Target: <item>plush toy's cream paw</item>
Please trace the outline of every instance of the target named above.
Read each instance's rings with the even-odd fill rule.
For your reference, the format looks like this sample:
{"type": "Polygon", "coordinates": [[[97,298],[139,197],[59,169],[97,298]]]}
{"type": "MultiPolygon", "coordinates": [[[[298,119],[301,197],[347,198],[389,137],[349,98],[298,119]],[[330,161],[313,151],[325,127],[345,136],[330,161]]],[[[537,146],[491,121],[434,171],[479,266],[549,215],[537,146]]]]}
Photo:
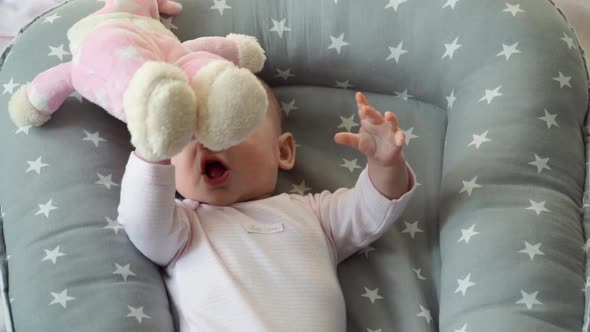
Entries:
{"type": "Polygon", "coordinates": [[[161,62],[147,62],[138,70],[130,81],[129,86],[124,96],[124,106],[126,114],[128,128],[131,135],[131,142],[143,158],[151,161],[168,159],[179,153],[190,140],[195,130],[196,112],[196,105],[195,96],[184,72],[176,66],[161,62]]]}
{"type": "Polygon", "coordinates": [[[256,38],[252,36],[230,33],[232,34],[227,35],[227,38],[236,42],[238,46],[239,50],[239,57],[240,67],[249,69],[254,73],[259,72],[263,67],[266,59],[265,52],[258,42],[256,38]]]}
{"type": "Polygon", "coordinates": [[[196,138],[206,147],[214,151],[224,150],[239,143],[253,133],[263,120],[268,108],[268,101],[264,87],[252,72],[244,68],[239,68],[229,61],[220,60],[212,62],[200,70],[193,78],[192,84],[197,97],[198,103],[196,138]]]}
{"type": "Polygon", "coordinates": [[[40,112],[35,108],[29,100],[26,91],[26,85],[22,85],[11,98],[9,102],[8,109],[10,117],[14,124],[19,127],[28,126],[40,126],[49,120],[51,116],[40,112]]]}

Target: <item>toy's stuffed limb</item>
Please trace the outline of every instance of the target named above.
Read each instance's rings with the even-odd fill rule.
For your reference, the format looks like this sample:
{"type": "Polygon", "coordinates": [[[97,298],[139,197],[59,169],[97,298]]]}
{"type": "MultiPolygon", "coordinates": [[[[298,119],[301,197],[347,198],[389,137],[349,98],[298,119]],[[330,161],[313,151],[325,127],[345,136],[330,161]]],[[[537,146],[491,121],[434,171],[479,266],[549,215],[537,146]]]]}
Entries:
{"type": "Polygon", "coordinates": [[[266,58],[264,51],[257,41],[255,37],[238,34],[230,34],[226,37],[202,37],[184,42],[183,45],[187,47],[193,52],[204,51],[219,55],[240,67],[248,69],[254,73],[259,72],[263,68],[266,58]]]}
{"type": "Polygon", "coordinates": [[[167,0],[158,0],[158,8],[160,13],[167,15],[173,15],[171,16],[178,15],[182,10],[182,5],[179,3],[175,1],[167,0]]]}
{"type": "Polygon", "coordinates": [[[127,119],[127,126],[131,135],[131,142],[140,156],[146,160],[152,161],[168,159],[180,152],[191,139],[195,129],[197,106],[194,93],[189,84],[186,74],[178,67],[164,62],[148,61],[140,67],[131,79],[123,101],[127,119]]]}
{"type": "Polygon", "coordinates": [[[18,126],[39,126],[49,120],[52,115],[74,91],[71,78],[72,62],[66,62],[51,68],[36,76],[32,83],[21,87],[10,100],[9,107],[9,111],[12,121],[18,126]]]}

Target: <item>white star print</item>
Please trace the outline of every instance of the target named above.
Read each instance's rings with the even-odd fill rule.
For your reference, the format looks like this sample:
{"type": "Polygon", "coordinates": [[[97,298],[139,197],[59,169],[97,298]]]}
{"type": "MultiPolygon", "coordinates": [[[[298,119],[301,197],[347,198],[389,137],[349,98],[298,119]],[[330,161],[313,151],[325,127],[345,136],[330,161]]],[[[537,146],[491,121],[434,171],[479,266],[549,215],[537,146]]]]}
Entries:
{"type": "Polygon", "coordinates": [[[550,158],[541,158],[536,154],[534,154],[535,158],[535,161],[528,163],[530,165],[536,166],[539,174],[542,170],[545,169],[551,170],[551,169],[547,164],[550,158]]]}
{"type": "Polygon", "coordinates": [[[485,132],[479,135],[473,134],[473,140],[466,146],[468,147],[474,145],[476,149],[479,149],[480,145],[486,142],[490,142],[492,140],[487,138],[488,130],[485,131],[485,132]]]}
{"type": "Polygon", "coordinates": [[[117,234],[119,230],[125,228],[117,221],[119,220],[113,220],[107,217],[105,217],[107,221],[108,225],[103,228],[106,229],[112,229],[116,235],[117,234]]]}
{"type": "Polygon", "coordinates": [[[52,250],[44,249],[46,256],[40,261],[51,260],[53,264],[56,264],[57,258],[63,256],[67,255],[66,254],[59,251],[60,250],[60,246],[58,246],[52,250]]]}
{"type": "Polygon", "coordinates": [[[446,50],[442,57],[443,60],[447,55],[451,60],[453,58],[455,51],[457,51],[463,45],[459,44],[458,43],[458,38],[460,37],[456,37],[452,43],[444,45],[446,50]]]}
{"type": "Polygon", "coordinates": [[[143,318],[150,319],[151,317],[143,313],[143,306],[136,308],[132,307],[128,305],[130,312],[127,316],[127,317],[131,317],[136,318],[139,323],[141,324],[143,318]]]}
{"type": "Polygon", "coordinates": [[[419,304],[421,312],[416,315],[418,317],[424,317],[429,325],[432,319],[430,312],[430,311],[425,308],[421,305],[420,306],[419,304]]]}
{"type": "Polygon", "coordinates": [[[537,118],[539,119],[546,122],[547,126],[547,128],[551,128],[552,125],[559,127],[558,123],[556,121],[557,114],[550,114],[545,108],[544,111],[545,115],[542,117],[537,118]]]}
{"type": "Polygon", "coordinates": [[[426,280],[428,279],[421,275],[422,271],[422,269],[421,268],[419,269],[412,269],[415,273],[418,279],[421,280],[426,280]]]}
{"type": "Polygon", "coordinates": [[[214,10],[218,10],[221,16],[222,16],[225,9],[231,9],[232,7],[228,5],[227,4],[227,0],[214,0],[214,4],[210,9],[214,10]]]}
{"type": "Polygon", "coordinates": [[[129,276],[136,276],[136,274],[130,270],[130,264],[128,264],[124,266],[122,266],[116,263],[114,263],[116,270],[111,274],[117,274],[121,275],[125,282],[126,282],[129,276]]]}
{"type": "Polygon", "coordinates": [[[59,303],[64,308],[68,307],[67,306],[67,302],[76,299],[76,298],[67,295],[68,290],[64,289],[62,292],[58,293],[50,292],[51,294],[54,298],[50,304],[49,305],[55,304],[59,303]]]}
{"type": "Polygon", "coordinates": [[[372,251],[375,251],[376,249],[370,246],[366,246],[368,247],[365,247],[360,250],[359,250],[358,254],[364,254],[366,259],[370,258],[369,257],[369,253],[372,251]]]}
{"type": "Polygon", "coordinates": [[[521,51],[517,49],[519,42],[517,42],[512,45],[509,46],[509,45],[502,44],[503,51],[502,51],[496,55],[499,56],[505,56],[506,60],[510,60],[509,59],[513,54],[522,53],[521,51]]]}
{"type": "Polygon", "coordinates": [[[282,38],[285,31],[291,31],[291,29],[285,25],[286,23],[286,19],[282,19],[280,22],[273,19],[272,18],[273,26],[270,30],[271,31],[277,32],[277,33],[279,36],[279,38],[282,38]]]}
{"type": "Polygon", "coordinates": [[[354,122],[355,115],[354,113],[349,117],[347,118],[340,116],[341,124],[336,128],[344,128],[349,132],[351,132],[352,128],[358,126],[358,123],[354,122]]]}
{"type": "Polygon", "coordinates": [[[299,107],[295,106],[295,99],[292,100],[292,101],[288,103],[284,102],[281,101],[281,108],[283,112],[284,112],[286,116],[289,116],[290,112],[294,110],[297,110],[298,108],[299,107]]]}
{"type": "Polygon", "coordinates": [[[538,243],[534,245],[532,245],[526,241],[524,241],[525,245],[525,249],[524,249],[518,252],[528,254],[532,262],[535,256],[536,255],[546,255],[539,249],[542,244],[543,243],[538,243]]]}
{"type": "Polygon", "coordinates": [[[351,172],[349,173],[353,173],[355,169],[359,169],[363,168],[361,167],[357,164],[357,159],[349,160],[343,158],[344,164],[342,164],[339,166],[346,168],[351,172]]]}
{"type": "Polygon", "coordinates": [[[477,284],[470,281],[471,273],[470,273],[463,279],[457,279],[458,284],[458,288],[455,291],[455,293],[461,292],[464,297],[466,295],[467,289],[477,284]]]}
{"type": "Polygon", "coordinates": [[[404,130],[400,128],[404,133],[406,137],[406,145],[409,145],[411,140],[417,138],[419,138],[419,136],[414,135],[413,132],[414,127],[412,127],[407,130],[404,130]]]}
{"type": "Polygon", "coordinates": [[[295,192],[300,195],[305,195],[306,192],[311,190],[311,188],[307,187],[304,180],[298,185],[292,184],[293,189],[289,192],[295,192]]]}
{"type": "Polygon", "coordinates": [[[373,290],[369,290],[368,288],[364,287],[365,291],[365,294],[362,294],[361,296],[369,298],[369,299],[373,305],[377,299],[384,299],[383,297],[378,294],[379,290],[379,288],[377,288],[373,290]]]}
{"type": "Polygon", "coordinates": [[[336,38],[330,35],[331,43],[328,49],[336,49],[337,53],[340,54],[341,52],[342,47],[349,45],[349,43],[344,41],[344,33],[338,37],[336,38]]]}
{"type": "Polygon", "coordinates": [[[1,218],[5,217],[5,213],[2,206],[0,204],[0,217],[3,217],[1,218]]]}
{"type": "Polygon", "coordinates": [[[99,132],[98,131],[92,134],[91,134],[85,130],[83,130],[87,137],[83,138],[83,141],[91,141],[94,143],[95,147],[98,147],[99,146],[99,142],[106,142],[108,141],[104,139],[99,136],[99,132]]]}
{"type": "Polygon", "coordinates": [[[17,83],[15,83],[13,78],[11,78],[11,79],[7,84],[3,84],[3,90],[4,88],[2,95],[9,93],[11,96],[14,92],[14,89],[21,85],[17,83]]]}
{"type": "Polygon", "coordinates": [[[114,3],[115,3],[115,7],[117,11],[128,12],[130,13],[134,11],[140,7],[134,0],[115,0],[114,3]]]}
{"type": "Polygon", "coordinates": [[[447,1],[443,6],[442,8],[451,7],[454,11],[454,8],[456,4],[459,0],[447,0],[447,1]]]}
{"type": "Polygon", "coordinates": [[[402,47],[403,45],[403,41],[401,41],[395,48],[393,47],[388,47],[390,51],[390,55],[386,58],[386,61],[392,59],[394,59],[396,63],[399,63],[399,60],[400,56],[408,52],[408,51],[403,49],[402,47]]]}
{"type": "Polygon", "coordinates": [[[506,7],[507,6],[503,11],[504,12],[508,12],[515,16],[520,12],[525,12],[524,10],[520,9],[520,4],[513,5],[511,4],[506,3],[506,7]]]}
{"type": "Polygon", "coordinates": [[[463,187],[460,191],[459,193],[466,192],[468,193],[468,196],[471,196],[473,190],[479,188],[483,187],[475,182],[477,181],[477,176],[476,175],[472,180],[468,181],[462,181],[463,185],[463,187]]]}
{"type": "Polygon", "coordinates": [[[504,95],[498,91],[503,87],[501,86],[499,86],[493,90],[491,90],[485,89],[485,95],[478,101],[481,102],[485,100],[486,100],[489,105],[493,99],[497,97],[504,95]]]}
{"type": "Polygon", "coordinates": [[[54,13],[50,16],[48,16],[44,17],[44,22],[43,20],[42,24],[48,23],[53,24],[56,19],[57,21],[57,19],[62,17],[57,14],[58,13],[54,13]]]}
{"type": "Polygon", "coordinates": [[[172,15],[171,17],[165,18],[161,17],[160,20],[163,25],[169,30],[178,29],[178,28],[173,22],[174,17],[172,15]]]}
{"type": "Polygon", "coordinates": [[[347,81],[336,81],[336,83],[335,87],[339,88],[346,89],[353,87],[353,85],[351,85],[349,80],[345,80],[347,81]]]}
{"type": "Polygon", "coordinates": [[[99,176],[100,179],[95,183],[101,185],[105,185],[110,191],[112,185],[113,186],[119,186],[111,180],[112,174],[110,174],[107,176],[103,176],[103,175],[99,173],[95,173],[99,176]]]}
{"type": "Polygon", "coordinates": [[[587,252],[586,253],[590,250],[590,240],[589,238],[581,248],[585,251],[583,252],[587,252]]]}
{"type": "Polygon", "coordinates": [[[418,227],[419,221],[416,221],[412,223],[409,223],[405,221],[404,220],[405,228],[401,233],[409,233],[412,239],[414,239],[416,233],[424,232],[423,230],[418,227]]]}
{"type": "Polygon", "coordinates": [[[55,56],[59,58],[61,62],[62,60],[63,62],[63,58],[65,55],[69,55],[70,53],[64,50],[64,45],[62,44],[57,47],[49,46],[49,47],[51,51],[48,55],[49,56],[55,56]]]}
{"type": "Polygon", "coordinates": [[[52,205],[52,199],[51,199],[45,204],[38,204],[39,208],[39,211],[34,215],[44,214],[47,219],[49,216],[50,211],[57,209],[59,209],[58,208],[52,205]]]}
{"type": "Polygon", "coordinates": [[[408,94],[408,90],[406,89],[402,92],[395,91],[396,95],[396,97],[400,97],[401,98],[405,101],[408,101],[408,99],[413,97],[413,95],[408,94]]]}
{"type": "Polygon", "coordinates": [[[285,69],[287,70],[276,69],[277,73],[274,77],[279,77],[283,79],[283,80],[287,80],[291,77],[294,77],[295,75],[291,73],[291,68],[285,69]]]}
{"type": "Polygon", "coordinates": [[[529,210],[533,210],[539,216],[541,212],[552,212],[546,208],[545,207],[545,201],[537,202],[534,201],[529,199],[531,206],[524,209],[529,210]]]}
{"type": "Polygon", "coordinates": [[[29,125],[30,126],[26,126],[20,127],[18,128],[15,134],[19,134],[21,132],[25,133],[27,136],[29,133],[29,129],[30,129],[33,127],[29,125]]]}
{"type": "Polygon", "coordinates": [[[388,3],[385,7],[385,9],[389,8],[393,8],[394,11],[397,12],[398,6],[403,3],[408,1],[406,0],[388,0],[388,3]]]}
{"type": "Polygon", "coordinates": [[[472,237],[476,235],[480,234],[480,232],[474,231],[474,229],[476,225],[474,224],[468,229],[462,229],[461,231],[462,235],[460,239],[459,238],[458,243],[462,241],[464,241],[467,245],[472,237]]]}
{"type": "Polygon", "coordinates": [[[565,76],[560,72],[559,71],[559,76],[552,79],[558,81],[560,84],[560,88],[562,88],[565,86],[572,88],[570,81],[572,77],[570,76],[565,76]]]}
{"type": "Polygon", "coordinates": [[[467,332],[466,329],[468,325],[467,323],[465,324],[464,324],[462,328],[458,330],[453,331],[455,332],[467,332]]]}
{"type": "Polygon", "coordinates": [[[34,170],[38,174],[40,174],[41,168],[49,166],[49,164],[42,163],[41,161],[42,157],[40,156],[34,161],[27,161],[28,165],[29,163],[29,168],[24,172],[27,173],[34,170]]]}
{"type": "Polygon", "coordinates": [[[455,101],[456,101],[456,98],[454,94],[454,88],[449,96],[446,96],[447,102],[447,109],[450,110],[451,110],[453,106],[455,101]]]}
{"type": "Polygon", "coordinates": [[[542,305],[543,303],[538,300],[537,301],[537,296],[539,292],[540,291],[536,291],[532,293],[527,293],[522,290],[520,290],[522,297],[521,299],[516,302],[516,304],[525,304],[528,310],[532,309],[533,305],[537,304],[538,305],[542,305]]]}
{"type": "Polygon", "coordinates": [[[572,38],[570,37],[564,32],[563,35],[565,37],[559,38],[562,40],[568,45],[568,49],[575,48],[574,42],[572,38]]]}

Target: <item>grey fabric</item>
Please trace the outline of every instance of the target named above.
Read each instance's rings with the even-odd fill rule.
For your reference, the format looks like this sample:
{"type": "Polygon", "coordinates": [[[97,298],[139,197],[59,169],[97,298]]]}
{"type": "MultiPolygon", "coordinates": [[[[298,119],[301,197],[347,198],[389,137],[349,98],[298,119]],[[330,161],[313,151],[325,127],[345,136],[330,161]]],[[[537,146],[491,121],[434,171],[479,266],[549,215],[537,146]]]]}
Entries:
{"type": "MultiPolygon", "coordinates": [[[[166,22],[181,40],[237,32],[257,36],[269,58],[262,75],[275,89],[287,115],[285,128],[294,132],[299,148],[296,169],[280,175],[277,192],[312,192],[352,185],[366,161],[359,153],[332,143],[335,132],[359,129],[353,91],[365,91],[370,102],[381,112],[395,111],[408,137],[405,153],[421,184],[407,211],[385,236],[338,266],[339,274],[348,307],[348,331],[577,331],[590,322],[584,303],[587,274],[587,237],[590,221],[584,211],[590,204],[586,160],[588,133],[588,79],[577,39],[565,20],[549,1],[523,0],[516,2],[445,0],[438,1],[268,0],[185,0],[183,14],[166,22]]],[[[71,24],[101,4],[91,0],[67,4],[56,11],[61,17],[52,24],[37,20],[17,41],[0,72],[0,86],[6,90],[0,96],[0,146],[6,157],[0,160],[0,200],[5,212],[3,228],[7,254],[11,255],[7,269],[12,316],[17,330],[78,330],[165,331],[171,323],[164,288],[155,268],[134,250],[122,231],[103,229],[115,211],[124,164],[131,148],[126,127],[90,103],[71,98],[43,128],[17,133],[3,110],[12,91],[10,82],[23,83],[45,68],[71,59],[45,55],[66,41],[64,33],[71,24]],[[112,275],[115,261],[130,265],[136,275],[123,282],[121,275],[112,275]],[[52,302],[51,293],[66,289],[72,298],[65,308],[52,302]],[[149,319],[127,318],[127,305],[142,306],[149,319]],[[46,251],[58,246],[66,255],[57,258],[56,264],[43,259],[46,251]],[[50,200],[58,209],[49,212],[49,219],[36,212],[50,200]],[[97,145],[84,139],[85,130],[106,139],[97,145]],[[40,155],[47,168],[25,172],[40,155]],[[101,176],[110,176],[115,185],[97,184],[101,176]]]]}

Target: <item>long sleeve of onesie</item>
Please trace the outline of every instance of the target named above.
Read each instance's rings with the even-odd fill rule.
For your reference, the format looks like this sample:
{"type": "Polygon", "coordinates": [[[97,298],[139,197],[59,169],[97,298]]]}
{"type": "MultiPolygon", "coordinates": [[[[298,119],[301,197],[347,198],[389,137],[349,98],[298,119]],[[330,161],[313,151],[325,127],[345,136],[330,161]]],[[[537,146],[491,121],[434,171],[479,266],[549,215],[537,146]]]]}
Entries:
{"type": "Polygon", "coordinates": [[[381,194],[375,187],[369,177],[367,167],[362,171],[353,189],[341,188],[333,192],[326,191],[316,194],[309,194],[303,197],[309,205],[320,222],[332,249],[335,259],[339,263],[355,252],[376,240],[396,221],[403,212],[415,190],[415,175],[408,164],[410,179],[410,189],[398,199],[391,200],[381,194]]]}
{"type": "Polygon", "coordinates": [[[118,220],[124,227],[131,241],[144,255],[156,263],[162,266],[168,265],[182,250],[190,237],[190,227],[187,214],[183,208],[175,203],[175,185],[174,166],[153,164],[143,161],[132,152],[128,161],[122,181],[120,202],[118,208],[118,220]]]}

